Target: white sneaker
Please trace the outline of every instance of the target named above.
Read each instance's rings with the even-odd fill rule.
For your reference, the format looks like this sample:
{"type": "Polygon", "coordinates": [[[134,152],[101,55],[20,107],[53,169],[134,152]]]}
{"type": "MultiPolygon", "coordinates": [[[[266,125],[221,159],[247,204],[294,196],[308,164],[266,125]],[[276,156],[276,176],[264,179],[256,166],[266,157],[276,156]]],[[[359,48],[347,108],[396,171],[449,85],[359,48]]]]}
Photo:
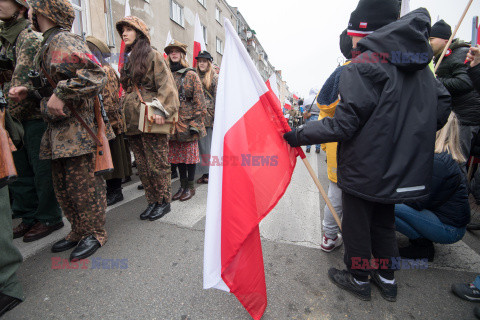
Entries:
{"type": "Polygon", "coordinates": [[[342,237],[339,233],[336,238],[333,239],[329,238],[324,234],[323,239],[323,241],[321,245],[321,250],[325,251],[326,252],[330,252],[334,250],[336,248],[342,245],[343,241],[342,237]]]}

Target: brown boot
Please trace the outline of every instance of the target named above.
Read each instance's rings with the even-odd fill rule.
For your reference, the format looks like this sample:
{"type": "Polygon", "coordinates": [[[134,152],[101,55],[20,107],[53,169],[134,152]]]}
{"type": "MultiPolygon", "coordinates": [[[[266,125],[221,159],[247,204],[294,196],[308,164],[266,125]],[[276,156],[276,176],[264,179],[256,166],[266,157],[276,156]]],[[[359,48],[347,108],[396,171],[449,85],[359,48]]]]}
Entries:
{"type": "Polygon", "coordinates": [[[172,198],[172,202],[173,201],[179,200],[187,187],[188,181],[187,179],[181,179],[180,182],[181,185],[179,189],[172,198]]]}
{"type": "Polygon", "coordinates": [[[186,189],[184,191],[179,200],[182,201],[186,201],[190,199],[195,195],[195,191],[194,182],[192,181],[188,181],[188,185],[186,189]]]}
{"type": "Polygon", "coordinates": [[[32,225],[28,225],[23,222],[21,222],[17,227],[13,229],[13,237],[14,239],[22,237],[34,226],[32,225]]]}
{"type": "Polygon", "coordinates": [[[49,235],[53,232],[63,227],[64,225],[63,221],[51,225],[47,225],[43,223],[39,222],[32,227],[24,236],[23,241],[26,242],[30,242],[38,240],[45,237],[49,235]]]}

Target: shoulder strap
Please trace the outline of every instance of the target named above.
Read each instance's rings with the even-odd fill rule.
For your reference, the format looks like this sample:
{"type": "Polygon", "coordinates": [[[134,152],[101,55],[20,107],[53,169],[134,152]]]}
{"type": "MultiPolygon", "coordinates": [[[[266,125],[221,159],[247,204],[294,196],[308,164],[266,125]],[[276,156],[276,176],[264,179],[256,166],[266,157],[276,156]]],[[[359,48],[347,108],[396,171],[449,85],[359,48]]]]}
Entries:
{"type": "Polygon", "coordinates": [[[214,99],[213,95],[209,92],[203,83],[202,84],[205,94],[206,93],[213,101],[214,99]]]}
{"type": "Polygon", "coordinates": [[[184,82],[188,70],[187,70],[181,74],[181,81],[179,93],[179,100],[182,101],[186,101],[186,97],[185,93],[184,82]]]}

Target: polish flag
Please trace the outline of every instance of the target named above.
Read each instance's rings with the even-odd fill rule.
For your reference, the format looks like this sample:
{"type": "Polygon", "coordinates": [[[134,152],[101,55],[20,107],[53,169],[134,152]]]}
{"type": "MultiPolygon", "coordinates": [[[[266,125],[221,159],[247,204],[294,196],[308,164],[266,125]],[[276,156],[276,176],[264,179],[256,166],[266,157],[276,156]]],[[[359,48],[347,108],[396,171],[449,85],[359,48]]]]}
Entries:
{"type": "Polygon", "coordinates": [[[283,133],[290,130],[281,112],[278,101],[264,83],[230,21],[225,19],[224,24],[226,32],[225,48],[218,82],[215,115],[216,124],[213,133],[210,157],[223,160],[221,164],[210,167],[208,189],[204,255],[204,289],[215,288],[233,293],[249,313],[253,319],[261,319],[267,305],[267,296],[259,224],[266,215],[272,210],[283,195],[290,182],[296,162],[297,151],[289,147],[282,137],[283,133]]]}
{"type": "MultiPolygon", "coordinates": [[[[118,71],[120,72],[124,65],[125,60],[124,62],[125,44],[123,40],[121,42],[121,46],[120,50],[118,66],[118,71]]],[[[130,16],[131,15],[131,11],[130,7],[129,0],[126,0],[125,7],[125,12],[124,17],[130,16]]],[[[119,94],[120,98],[122,95],[123,89],[121,85],[120,84],[119,94]]]]}
{"type": "Polygon", "coordinates": [[[296,101],[297,100],[300,98],[294,94],[293,93],[293,97],[296,101]]]}
{"type": "Polygon", "coordinates": [[[203,34],[203,29],[201,25],[199,17],[197,12],[195,22],[194,40],[193,55],[193,68],[195,68],[197,64],[197,60],[195,59],[201,51],[205,51],[206,50],[206,46],[203,34]]]}
{"type": "MultiPolygon", "coordinates": [[[[171,35],[171,34],[170,30],[167,35],[167,39],[165,44],[165,48],[166,47],[170,44],[173,39],[171,35]]],[[[164,51],[163,55],[166,61],[168,58],[168,56],[164,51]]]]}
{"type": "Polygon", "coordinates": [[[281,108],[281,103],[279,99],[280,99],[278,87],[277,82],[276,73],[274,72],[270,78],[266,81],[266,85],[269,90],[269,91],[273,92],[274,96],[278,101],[277,102],[278,107],[281,108]]]}
{"type": "Polygon", "coordinates": [[[290,110],[292,109],[292,107],[290,103],[288,102],[286,102],[284,106],[285,109],[290,110]]]}

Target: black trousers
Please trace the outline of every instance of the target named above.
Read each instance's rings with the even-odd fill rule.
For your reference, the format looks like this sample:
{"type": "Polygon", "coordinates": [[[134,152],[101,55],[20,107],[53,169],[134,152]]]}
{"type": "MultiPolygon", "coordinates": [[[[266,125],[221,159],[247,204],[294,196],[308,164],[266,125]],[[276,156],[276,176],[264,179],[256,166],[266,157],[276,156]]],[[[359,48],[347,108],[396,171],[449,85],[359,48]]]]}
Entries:
{"type": "Polygon", "coordinates": [[[371,269],[376,267],[371,262],[372,253],[374,258],[379,259],[378,268],[379,274],[388,279],[393,279],[394,275],[394,270],[390,269],[391,265],[391,258],[399,256],[395,230],[395,225],[394,204],[386,204],[368,201],[347,193],[343,191],[342,196],[343,211],[342,232],[345,248],[344,261],[348,269],[359,281],[366,281],[371,269]]]}

